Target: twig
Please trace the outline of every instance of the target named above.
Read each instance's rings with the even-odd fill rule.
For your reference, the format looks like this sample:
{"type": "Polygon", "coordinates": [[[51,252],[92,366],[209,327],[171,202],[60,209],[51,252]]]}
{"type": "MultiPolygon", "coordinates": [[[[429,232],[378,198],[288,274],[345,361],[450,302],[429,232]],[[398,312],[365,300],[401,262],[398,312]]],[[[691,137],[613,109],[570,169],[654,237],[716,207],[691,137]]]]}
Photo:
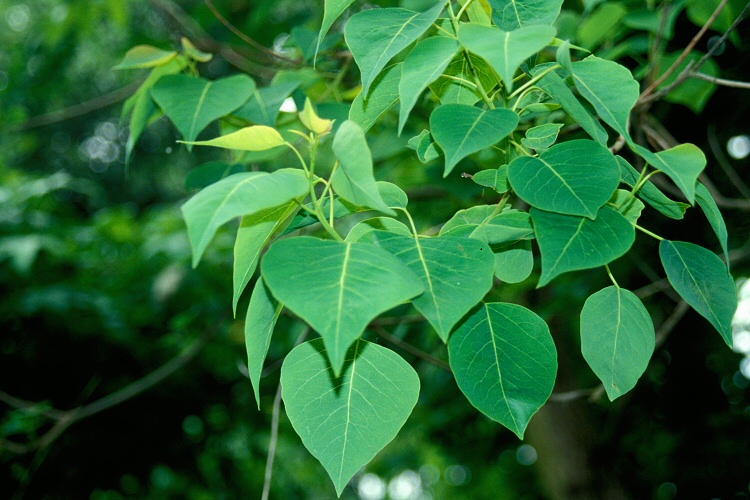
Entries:
{"type": "Polygon", "coordinates": [[[414,346],[391,334],[379,325],[375,325],[374,329],[378,335],[387,341],[418,357],[423,360],[440,368],[451,373],[452,371],[449,364],[442,360],[414,346]]]}
{"type": "Polygon", "coordinates": [[[702,80],[716,84],[734,88],[746,89],[750,89],[750,83],[741,81],[731,80],[716,77],[703,73],[696,71],[690,71],[690,77],[702,80]]]}

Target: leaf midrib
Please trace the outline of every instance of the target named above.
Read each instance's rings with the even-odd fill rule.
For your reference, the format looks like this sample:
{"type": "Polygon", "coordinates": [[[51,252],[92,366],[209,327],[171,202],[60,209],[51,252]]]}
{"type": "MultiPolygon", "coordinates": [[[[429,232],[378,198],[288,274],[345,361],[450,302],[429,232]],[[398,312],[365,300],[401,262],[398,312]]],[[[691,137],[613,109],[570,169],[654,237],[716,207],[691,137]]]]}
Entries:
{"type": "Polygon", "coordinates": [[[213,83],[214,82],[209,81],[204,88],[199,99],[196,109],[193,115],[191,124],[190,133],[190,140],[193,140],[195,137],[195,129],[197,121],[199,115],[208,92],[213,83]]]}
{"type": "Polygon", "coordinates": [[[490,314],[489,308],[486,304],[484,305],[493,348],[493,354],[495,358],[499,383],[503,397],[505,403],[514,426],[517,431],[520,430],[510,405],[509,400],[506,394],[503,382],[503,378],[500,367],[500,363],[498,355],[498,348],[495,339],[495,334],[490,314]]]}

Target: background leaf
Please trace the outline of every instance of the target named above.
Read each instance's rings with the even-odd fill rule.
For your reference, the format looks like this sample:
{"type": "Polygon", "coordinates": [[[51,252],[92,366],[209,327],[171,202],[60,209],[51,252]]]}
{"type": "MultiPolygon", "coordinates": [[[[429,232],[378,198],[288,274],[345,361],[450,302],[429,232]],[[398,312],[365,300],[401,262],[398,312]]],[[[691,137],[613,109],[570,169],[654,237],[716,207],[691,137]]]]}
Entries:
{"type": "Polygon", "coordinates": [[[396,104],[399,98],[399,85],[401,77],[403,63],[397,63],[386,68],[376,77],[370,88],[369,94],[365,95],[365,92],[360,92],[352,103],[349,114],[349,120],[353,121],[359,125],[365,132],[369,130],[376,121],[387,111],[396,104]]]}
{"type": "Polygon", "coordinates": [[[315,51],[315,56],[316,58],[322,42],[330,28],[339,16],[352,4],[354,0],[324,0],[324,12],[321,29],[319,33],[315,51]]]}
{"type": "Polygon", "coordinates": [[[282,395],[287,415],[306,448],[320,461],[333,481],[339,497],[351,478],[394,438],[409,416],[417,401],[420,387],[419,379],[413,368],[395,353],[381,346],[360,340],[348,351],[345,370],[336,378],[328,363],[323,342],[319,339],[298,345],[285,359],[281,372],[282,395]]]}
{"type": "Polygon", "coordinates": [[[560,12],[563,0],[489,0],[493,12],[492,17],[495,24],[503,30],[507,31],[511,31],[521,27],[536,25],[552,25],[557,18],[560,12]]]}
{"type": "MultiPolygon", "coordinates": [[[[651,181],[647,181],[636,194],[642,199],[651,206],[664,215],[673,219],[682,219],[687,209],[690,205],[672,200],[662,193],[651,181]]],[[[620,166],[621,181],[633,188],[640,178],[640,173],[625,160],[621,157],[617,155],[617,159],[620,166]]]]}

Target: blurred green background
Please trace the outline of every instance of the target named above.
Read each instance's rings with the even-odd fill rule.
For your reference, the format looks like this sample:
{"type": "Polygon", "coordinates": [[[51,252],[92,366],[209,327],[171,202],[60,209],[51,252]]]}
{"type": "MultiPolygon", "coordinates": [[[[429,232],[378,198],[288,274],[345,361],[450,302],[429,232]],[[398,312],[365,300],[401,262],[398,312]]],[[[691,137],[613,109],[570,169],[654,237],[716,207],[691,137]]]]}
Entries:
{"type": "MultiPolygon", "coordinates": [[[[190,249],[178,207],[192,192],[184,186],[186,174],[203,162],[227,159],[220,151],[198,148],[188,154],[171,123],[161,118],[145,131],[128,166],[123,162],[128,123],[120,120],[122,101],[134,91],[146,72],[111,70],[131,46],[145,43],[171,50],[186,35],[201,49],[220,54],[198,68],[208,79],[246,71],[263,86],[280,70],[296,72],[310,90],[336,78],[337,58],[325,58],[316,77],[307,65],[291,66],[244,42],[217,19],[211,4],[242,32],[294,59],[300,55],[293,41],[315,32],[323,15],[321,1],[259,0],[174,1],[170,0],[5,0],[0,7],[0,498],[260,498],[280,363],[300,333],[299,325],[283,317],[270,349],[258,412],[246,373],[242,315],[231,317],[232,227],[220,232],[197,269],[190,268],[190,249]],[[96,411],[66,427],[67,411],[115,394],[96,411]]],[[[633,392],[611,404],[605,398],[565,397],[549,402],[532,421],[524,442],[474,410],[462,396],[449,373],[370,333],[414,364],[423,383],[419,404],[400,434],[348,487],[342,498],[382,499],[619,498],[749,498],[750,478],[750,361],[728,349],[706,322],[690,310],[677,324],[633,392]]],[[[634,125],[638,131],[663,126],[678,142],[696,142],[709,157],[707,173],[722,194],[737,279],[748,276],[750,149],[750,91],[694,82],[683,93],[652,106],[649,119],[634,125]]],[[[558,26],[560,35],[623,63],[639,77],[649,68],[648,46],[654,39],[654,16],[646,9],[670,5],[672,36],[664,36],[667,53],[680,52],[718,2],[589,1],[566,1],[558,26]]],[[[424,166],[403,146],[428,118],[425,112],[400,139],[395,135],[396,114],[389,115],[369,134],[379,176],[405,187],[421,230],[445,221],[457,210],[483,201],[482,191],[456,176],[443,181],[438,162],[424,166]]],[[[528,305],[550,323],[561,359],[556,394],[596,387],[596,379],[579,354],[577,313],[586,297],[608,282],[604,272],[567,274],[539,291],[534,279],[496,291],[499,298],[528,305]]],[[[323,468],[304,448],[282,412],[270,498],[334,498],[334,490],[323,468]]],[[[639,237],[637,247],[613,267],[631,289],[642,289],[662,277],[653,242],[639,237]]],[[[750,30],[745,22],[705,70],[734,80],[750,81],[750,30]]],[[[643,224],[669,238],[691,241],[718,250],[710,228],[701,215],[692,209],[680,224],[651,215],[643,224]]],[[[417,321],[386,330],[444,361],[448,354],[430,328],[417,321]]],[[[657,327],[675,310],[671,295],[657,289],[645,300],[657,327]]],[[[704,53],[747,2],[729,1],[727,15],[695,48],[704,53]]],[[[737,326],[737,350],[750,352],[750,302],[745,301],[737,326]]],[[[431,2],[393,0],[379,4],[419,8],[431,2]]],[[[344,90],[357,85],[354,67],[340,82],[344,90]]],[[[346,108],[346,97],[335,91],[327,99],[346,108]]],[[[481,168],[480,158],[465,161],[466,170],[481,168]]],[[[215,124],[204,135],[217,135],[215,124]]]]}

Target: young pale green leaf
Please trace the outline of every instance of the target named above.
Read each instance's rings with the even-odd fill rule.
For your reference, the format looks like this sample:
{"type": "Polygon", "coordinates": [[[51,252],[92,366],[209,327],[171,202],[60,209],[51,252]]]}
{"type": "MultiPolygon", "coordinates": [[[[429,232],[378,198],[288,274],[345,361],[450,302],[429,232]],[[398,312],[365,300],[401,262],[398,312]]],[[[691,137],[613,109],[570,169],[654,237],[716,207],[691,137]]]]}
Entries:
{"type": "Polygon", "coordinates": [[[636,224],[642,212],[645,207],[644,203],[630,193],[628,190],[617,189],[608,203],[633,224],[636,224]]]}
{"type": "Polygon", "coordinates": [[[176,51],[165,51],[149,45],[139,45],[128,50],[120,63],[112,68],[116,70],[145,68],[163,66],[178,56],[176,51]]]}
{"type": "Polygon", "coordinates": [[[421,280],[399,259],[383,249],[364,243],[343,243],[307,237],[297,237],[276,241],[270,248],[261,262],[262,275],[274,296],[293,312],[310,324],[323,337],[335,374],[341,373],[347,349],[362,333],[369,322],[381,313],[410,299],[424,291],[421,280]]]}
{"type": "Polygon", "coordinates": [[[208,62],[213,58],[213,54],[199,50],[188,38],[183,36],[181,39],[181,44],[183,51],[187,57],[195,61],[204,63],[208,62]]]}
{"type": "MultiPolygon", "coordinates": [[[[637,195],[651,206],[664,215],[673,219],[682,219],[689,205],[684,203],[674,201],[665,196],[652,182],[648,181],[641,187],[637,195]]],[[[621,181],[631,187],[635,187],[640,177],[640,173],[623,158],[617,155],[617,159],[620,167],[621,181]]]]}
{"type": "Polygon", "coordinates": [[[518,283],[523,281],[528,278],[533,270],[533,266],[534,260],[530,241],[519,241],[506,245],[498,249],[492,249],[495,253],[495,269],[494,274],[500,280],[507,283],[518,283]]]}
{"type": "Polygon", "coordinates": [[[309,130],[317,134],[324,134],[330,132],[332,129],[333,123],[331,120],[320,118],[313,107],[312,103],[310,101],[307,97],[303,109],[299,114],[299,118],[303,125],[309,130]]]}
{"type": "Polygon", "coordinates": [[[285,359],[281,372],[282,395],[288,418],[307,449],[319,460],[330,476],[339,497],[351,478],[395,437],[411,413],[418,399],[420,385],[418,376],[412,367],[395,353],[381,346],[360,340],[348,351],[345,370],[338,377],[333,374],[327,360],[323,342],[317,339],[297,346],[285,359]]]}
{"type": "Polygon", "coordinates": [[[354,205],[375,209],[390,215],[395,215],[394,211],[387,206],[377,188],[373,172],[372,157],[362,128],[353,121],[347,120],[341,125],[334,138],[332,147],[334,154],[339,161],[340,165],[331,178],[331,184],[337,194],[354,205]]]}
{"type": "Polygon", "coordinates": [[[561,143],[545,151],[538,157],[522,156],[511,162],[508,168],[508,178],[516,193],[531,205],[539,209],[571,215],[578,215],[594,218],[599,208],[607,202],[619,184],[620,178],[619,166],[615,157],[606,147],[594,141],[581,139],[561,143]]]}
{"type": "Polygon", "coordinates": [[[554,71],[545,75],[542,79],[537,82],[537,86],[539,87],[562,107],[589,135],[593,139],[603,145],[607,146],[608,135],[597,119],[593,117],[589,111],[582,105],[558,74],[554,71]]]}
{"type": "Polygon", "coordinates": [[[587,299],[581,312],[580,332],[582,353],[586,361],[603,384],[608,396],[611,401],[631,390],[644,372],[654,351],[655,339],[654,326],[647,310],[635,294],[620,287],[610,286],[592,295],[587,299]]]}
{"type": "Polygon", "coordinates": [[[502,424],[522,439],[529,420],[547,400],[552,392],[557,370],[557,353],[548,327],[542,319],[531,311],[519,305],[502,303],[488,303],[482,305],[459,325],[449,341],[449,361],[458,386],[473,406],[490,418],[502,424]]]}
{"type": "Polygon", "coordinates": [[[639,85],[627,68],[615,62],[599,58],[593,55],[572,64],[573,69],[572,78],[581,95],[591,103],[599,116],[617,132],[627,139],[630,139],[627,125],[630,112],[635,104],[639,96],[639,85]]]}
{"type": "Polygon", "coordinates": [[[202,141],[178,141],[193,145],[211,146],[235,150],[252,151],[264,151],[288,144],[276,129],[267,126],[259,125],[246,127],[239,130],[210,140],[202,141]]]}
{"type": "Polygon", "coordinates": [[[555,143],[557,139],[559,131],[562,127],[562,124],[556,123],[549,123],[530,128],[526,131],[525,136],[521,141],[523,145],[530,149],[539,150],[547,149],[555,143]]]}
{"type": "Polygon", "coordinates": [[[430,116],[430,122],[431,134],[445,154],[445,165],[444,176],[448,175],[460,160],[471,154],[493,145],[513,132],[519,121],[518,115],[513,111],[506,109],[483,110],[473,106],[458,104],[446,104],[435,109],[430,116]]]}
{"type": "Polygon", "coordinates": [[[718,239],[725,257],[728,268],[729,266],[728,243],[728,232],[722,215],[713,197],[706,187],[701,183],[696,183],[695,199],[707,218],[718,239]]]}
{"type": "Polygon", "coordinates": [[[245,75],[236,75],[213,81],[192,77],[184,74],[164,76],[155,84],[151,92],[153,98],[182,134],[186,142],[193,142],[198,134],[213,121],[238,109],[250,98],[255,89],[255,82],[249,77],[245,75]]]}
{"type": "Polygon", "coordinates": [[[548,212],[532,208],[531,215],[542,259],[542,271],[538,287],[543,286],[557,276],[565,272],[602,266],[625,254],[631,247],[635,239],[635,228],[622,214],[607,206],[603,206],[593,219],[548,212]]]}
{"type": "Polygon", "coordinates": [[[260,258],[263,249],[269,242],[274,234],[282,230],[290,221],[290,217],[299,210],[298,199],[289,203],[256,212],[243,218],[238,231],[234,249],[233,286],[233,310],[235,314],[238,301],[247,284],[254,273],[260,258]]]}
{"type": "Polygon", "coordinates": [[[506,31],[512,31],[522,27],[537,25],[552,25],[560,13],[563,0],[489,0],[493,13],[492,18],[497,26],[506,31]]]}
{"type": "Polygon", "coordinates": [[[282,104],[301,84],[298,80],[274,83],[271,86],[254,90],[248,101],[238,109],[233,112],[233,114],[252,123],[271,127],[275,127],[278,115],[282,104]]]}
{"type": "Polygon", "coordinates": [[[407,237],[412,237],[410,229],[404,224],[397,220],[389,217],[377,217],[366,219],[356,224],[348,233],[346,239],[347,242],[355,242],[360,241],[370,243],[376,242],[376,237],[373,232],[380,231],[385,231],[407,237]]]}
{"type": "Polygon", "coordinates": [[[425,129],[417,136],[413,137],[408,141],[407,146],[415,151],[419,160],[423,163],[427,163],[437,158],[440,154],[437,149],[429,131],[425,129]]]}
{"type": "Polygon", "coordinates": [[[725,264],[713,252],[692,243],[676,241],[662,240],[659,247],[660,258],[670,283],[683,299],[715,327],[729,347],[733,347],[732,326],[732,319],[737,308],[738,301],[735,284],[725,264]]]}
{"type": "Polygon", "coordinates": [[[492,27],[470,24],[465,24],[460,27],[458,36],[460,43],[470,51],[486,60],[495,70],[501,78],[509,93],[513,88],[513,77],[523,61],[540,51],[552,41],[556,33],[555,27],[547,26],[530,26],[521,28],[508,32],[492,27]]]}
{"type": "Polygon", "coordinates": [[[481,83],[486,92],[490,92],[497,84],[497,79],[491,67],[481,58],[470,54],[468,59],[464,52],[460,52],[451,62],[443,73],[447,76],[442,76],[430,85],[430,89],[439,99],[441,104],[459,104],[472,105],[481,100],[482,96],[473,82],[473,75],[475,71],[481,83]]]}
{"type": "Polygon", "coordinates": [[[248,359],[248,370],[258,409],[260,409],[260,403],[259,390],[261,374],[272,336],[277,320],[284,305],[278,303],[269,292],[262,279],[258,279],[254,287],[249,304],[245,321],[245,340],[248,359]]]}
{"type": "Polygon", "coordinates": [[[360,70],[363,88],[363,93],[367,96],[370,86],[375,78],[393,57],[422,35],[435,21],[444,8],[446,0],[441,0],[426,12],[420,13],[401,8],[386,8],[365,10],[354,15],[349,19],[345,28],[345,40],[360,70]]]}
{"type": "Polygon", "coordinates": [[[506,193],[510,188],[507,173],[508,167],[507,165],[503,165],[496,169],[490,169],[479,171],[472,176],[472,180],[479,185],[492,188],[499,193],[506,193]]]}
{"type": "Polygon", "coordinates": [[[196,194],[182,206],[182,212],[186,222],[189,238],[193,252],[193,267],[197,265],[203,253],[219,227],[235,217],[251,214],[286,203],[307,193],[309,189],[308,181],[302,170],[282,169],[271,174],[263,172],[251,172],[235,174],[209,186],[196,194]]]}
{"type": "Polygon", "coordinates": [[[475,239],[452,237],[426,238],[422,239],[402,236],[385,232],[377,232],[376,237],[376,244],[398,257],[417,275],[421,278],[426,292],[412,300],[413,305],[430,323],[443,341],[447,342],[452,328],[470,309],[478,303],[491,288],[494,269],[494,258],[489,246],[475,239]]]}
{"type": "Polygon", "coordinates": [[[314,58],[316,59],[322,42],[332,25],[348,7],[352,4],[354,0],[324,0],[324,15],[316,46],[314,58]]]}
{"type": "Polygon", "coordinates": [[[427,87],[441,75],[456,54],[459,48],[458,42],[452,38],[441,36],[436,36],[421,41],[414,47],[405,60],[402,67],[402,75],[399,85],[399,97],[400,101],[399,124],[398,130],[400,134],[412,109],[416,103],[419,96],[427,87]]]}
{"type": "Polygon", "coordinates": [[[352,103],[349,114],[349,120],[353,121],[359,125],[365,132],[371,128],[383,114],[393,107],[399,98],[399,85],[401,77],[403,63],[397,63],[386,68],[376,77],[370,88],[370,92],[366,97],[364,92],[360,92],[352,103]]]}
{"type": "Polygon", "coordinates": [[[706,158],[703,152],[693,144],[682,144],[667,150],[657,153],[653,153],[646,148],[635,143],[629,146],[645,160],[655,168],[662,171],[669,176],[685,195],[689,202],[693,205],[695,198],[695,185],[698,177],[706,165],[706,158]]]}

